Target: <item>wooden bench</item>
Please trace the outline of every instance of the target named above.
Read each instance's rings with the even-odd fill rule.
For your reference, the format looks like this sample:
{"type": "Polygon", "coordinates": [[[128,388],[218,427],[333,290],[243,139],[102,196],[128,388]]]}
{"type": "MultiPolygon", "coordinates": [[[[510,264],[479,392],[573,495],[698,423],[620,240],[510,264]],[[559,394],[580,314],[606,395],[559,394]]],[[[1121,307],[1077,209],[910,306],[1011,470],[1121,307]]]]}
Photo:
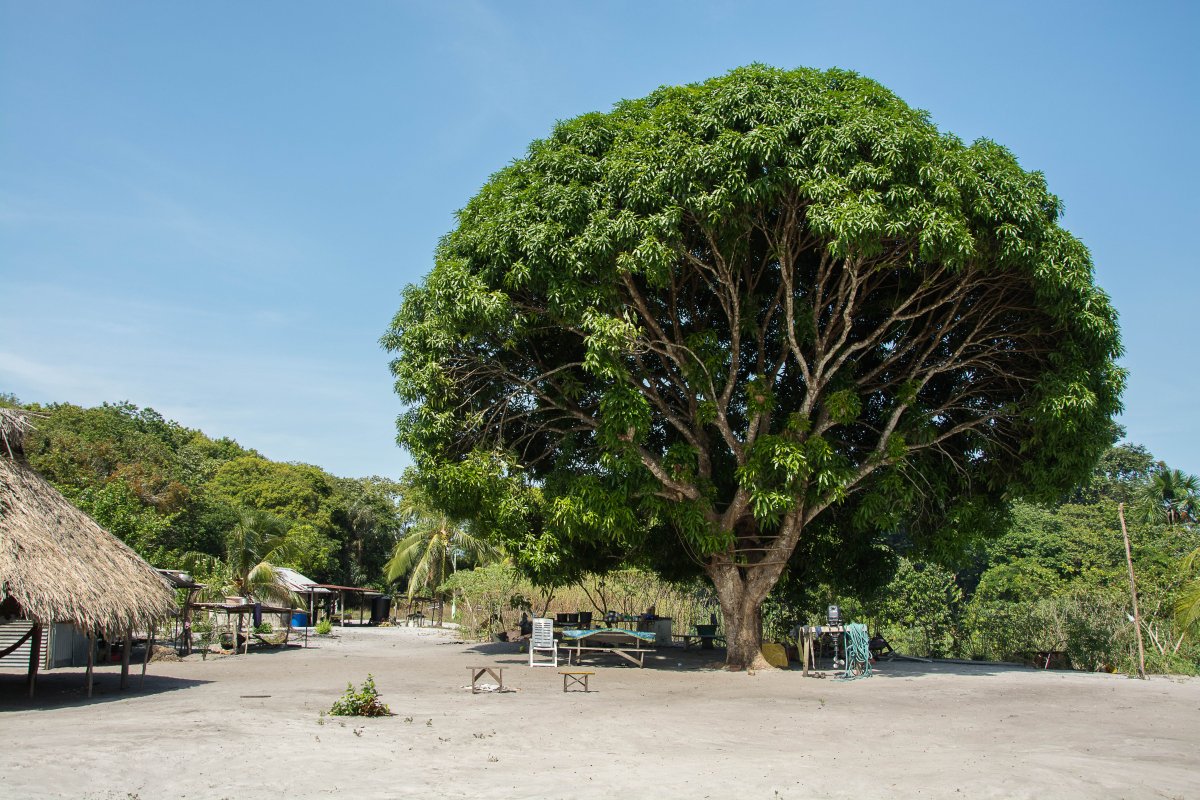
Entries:
{"type": "Polygon", "coordinates": [[[564,677],[563,688],[564,693],[568,692],[568,686],[582,685],[584,693],[590,692],[588,682],[590,676],[596,673],[593,671],[561,671],[558,673],[564,677]]]}
{"type": "Polygon", "coordinates": [[[502,676],[502,667],[481,666],[474,667],[467,667],[471,672],[471,688],[473,694],[478,694],[477,681],[486,674],[490,676],[497,682],[499,691],[504,691],[504,686],[502,676]]]}
{"type": "Polygon", "coordinates": [[[579,664],[584,653],[596,653],[600,654],[607,653],[619,656],[632,664],[640,668],[644,667],[644,658],[647,653],[653,653],[653,650],[647,647],[640,647],[624,648],[616,646],[598,646],[566,645],[560,644],[559,651],[567,655],[568,664],[572,663],[579,664]]]}

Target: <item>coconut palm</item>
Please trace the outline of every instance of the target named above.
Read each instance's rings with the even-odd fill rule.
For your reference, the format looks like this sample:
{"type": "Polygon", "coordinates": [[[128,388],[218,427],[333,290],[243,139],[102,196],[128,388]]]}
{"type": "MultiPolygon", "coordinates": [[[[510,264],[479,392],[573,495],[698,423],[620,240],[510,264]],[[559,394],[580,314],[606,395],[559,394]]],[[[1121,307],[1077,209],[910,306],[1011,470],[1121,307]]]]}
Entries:
{"type": "Polygon", "coordinates": [[[295,605],[301,601],[284,585],[276,568],[295,556],[294,547],[287,539],[287,523],[274,515],[251,509],[243,509],[239,514],[238,521],[226,536],[224,560],[212,565],[213,576],[206,591],[209,596],[242,596],[258,601],[273,600],[285,605],[295,605]]]}
{"type": "Polygon", "coordinates": [[[424,493],[410,484],[399,509],[408,521],[406,533],[395,545],[390,559],[385,566],[387,579],[390,583],[407,576],[407,595],[410,601],[421,591],[435,597],[440,595],[438,590],[459,562],[478,563],[501,555],[498,549],[474,533],[468,525],[458,523],[434,508],[424,493]]]}
{"type": "Polygon", "coordinates": [[[1148,482],[1140,490],[1138,499],[1145,521],[1153,523],[1165,523],[1170,526],[1196,522],[1200,515],[1200,478],[1185,473],[1177,469],[1168,469],[1164,467],[1153,474],[1148,482]]]}
{"type": "Polygon", "coordinates": [[[1185,575],[1191,576],[1190,580],[1181,588],[1175,607],[1176,624],[1179,626],[1179,630],[1190,638],[1200,638],[1200,569],[1200,547],[1190,553],[1183,561],[1182,568],[1185,575]]]}

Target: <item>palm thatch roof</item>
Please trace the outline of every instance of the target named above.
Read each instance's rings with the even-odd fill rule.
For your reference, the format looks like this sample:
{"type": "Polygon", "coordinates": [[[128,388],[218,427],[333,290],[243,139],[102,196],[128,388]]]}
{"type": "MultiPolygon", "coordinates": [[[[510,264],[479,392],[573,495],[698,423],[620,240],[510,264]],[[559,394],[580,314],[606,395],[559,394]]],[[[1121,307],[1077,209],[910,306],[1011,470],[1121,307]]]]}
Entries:
{"type": "Polygon", "coordinates": [[[176,606],[172,590],[153,568],[134,551],[66,499],[26,464],[20,445],[30,423],[21,412],[0,407],[0,590],[20,603],[27,615],[41,623],[70,622],[86,631],[94,626],[109,635],[118,635],[129,628],[143,630],[172,613],[176,606]]]}

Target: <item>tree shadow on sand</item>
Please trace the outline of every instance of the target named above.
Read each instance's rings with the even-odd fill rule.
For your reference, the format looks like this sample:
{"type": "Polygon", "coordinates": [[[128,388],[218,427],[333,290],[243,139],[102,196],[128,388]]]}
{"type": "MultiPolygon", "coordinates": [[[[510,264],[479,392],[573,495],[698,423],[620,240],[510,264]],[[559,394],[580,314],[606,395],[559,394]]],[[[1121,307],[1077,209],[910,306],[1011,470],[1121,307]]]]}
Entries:
{"type": "MultiPolygon", "coordinates": [[[[726,650],[718,647],[710,650],[695,648],[687,650],[677,646],[654,648],[646,652],[644,669],[679,671],[705,671],[724,670],[726,650]]],[[[520,649],[523,643],[506,642],[460,643],[465,652],[488,657],[499,667],[529,665],[528,651],[520,649]]],[[[583,657],[583,666],[623,667],[634,669],[640,668],[613,654],[591,653],[583,657]]],[[[565,657],[560,651],[559,662],[560,668],[567,666],[565,657]]]]}
{"type": "MultiPolygon", "coordinates": [[[[872,676],[887,679],[906,679],[937,675],[986,676],[1016,673],[1033,673],[1045,671],[1033,667],[1003,662],[972,661],[967,663],[945,660],[911,660],[898,658],[894,660],[881,660],[872,665],[872,676]]],[[[645,669],[685,672],[700,671],[721,671],[725,669],[726,650],[717,646],[710,650],[696,648],[685,649],[677,647],[658,647],[646,654],[645,669]]],[[[505,642],[490,642],[472,643],[448,642],[444,644],[461,647],[464,652],[486,657],[499,667],[516,667],[528,664],[528,652],[521,649],[521,643],[505,642]]],[[[614,655],[601,654],[584,657],[584,665],[624,667],[634,669],[638,668],[614,655]]],[[[820,675],[827,679],[840,679],[844,673],[844,668],[833,668],[830,658],[821,658],[810,672],[810,677],[820,675]]],[[[793,673],[798,677],[802,674],[801,663],[794,661],[780,672],[793,673]]],[[[560,668],[566,663],[560,654],[560,668]]]]}
{"type": "MultiPolygon", "coordinates": [[[[1022,672],[1031,673],[1044,671],[1027,666],[1002,662],[974,661],[970,662],[939,660],[884,659],[872,664],[872,676],[888,679],[905,679],[937,675],[985,676],[1022,672]]],[[[833,668],[829,659],[820,659],[815,671],[823,673],[828,678],[840,678],[844,673],[844,668],[833,668]]],[[[796,663],[791,666],[792,671],[801,671],[800,665],[796,663]]]]}
{"type": "Polygon", "coordinates": [[[24,674],[0,673],[0,712],[25,710],[63,708],[99,704],[173,692],[205,684],[211,681],[152,674],[148,673],[143,680],[136,670],[131,672],[128,689],[120,690],[120,676],[118,671],[97,670],[94,675],[92,698],[86,696],[86,679],[82,670],[71,669],[38,673],[34,698],[29,697],[24,674]]]}

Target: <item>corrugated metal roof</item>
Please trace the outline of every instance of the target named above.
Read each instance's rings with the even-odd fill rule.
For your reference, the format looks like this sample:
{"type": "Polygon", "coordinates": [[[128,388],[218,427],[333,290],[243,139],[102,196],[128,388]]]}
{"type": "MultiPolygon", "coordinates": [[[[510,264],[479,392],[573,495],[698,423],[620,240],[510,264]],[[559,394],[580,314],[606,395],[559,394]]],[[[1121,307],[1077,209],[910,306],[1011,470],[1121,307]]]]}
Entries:
{"type": "Polygon", "coordinates": [[[203,584],[196,583],[186,571],[179,570],[156,568],[156,571],[161,575],[175,588],[202,588],[203,584]]]}
{"type": "Polygon", "coordinates": [[[329,589],[322,587],[296,570],[283,567],[274,567],[274,571],[281,582],[286,585],[289,590],[299,594],[326,594],[330,593],[329,589]]]}

